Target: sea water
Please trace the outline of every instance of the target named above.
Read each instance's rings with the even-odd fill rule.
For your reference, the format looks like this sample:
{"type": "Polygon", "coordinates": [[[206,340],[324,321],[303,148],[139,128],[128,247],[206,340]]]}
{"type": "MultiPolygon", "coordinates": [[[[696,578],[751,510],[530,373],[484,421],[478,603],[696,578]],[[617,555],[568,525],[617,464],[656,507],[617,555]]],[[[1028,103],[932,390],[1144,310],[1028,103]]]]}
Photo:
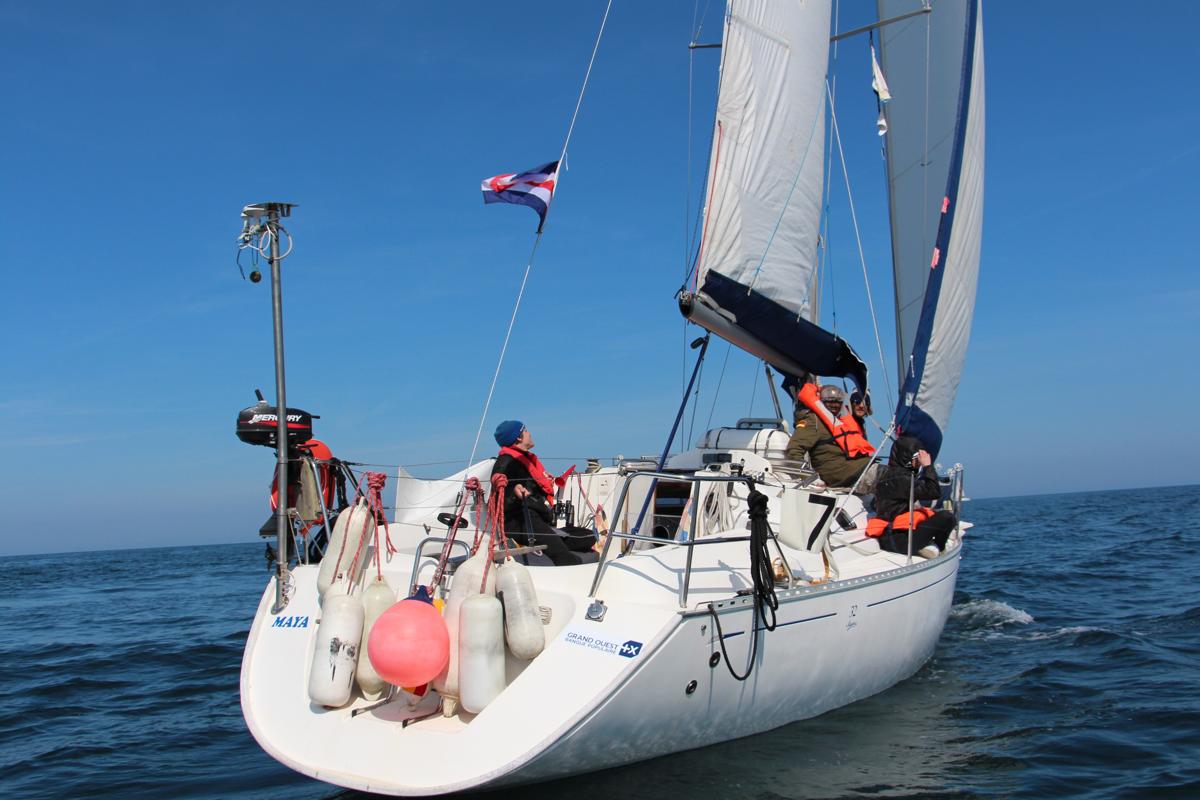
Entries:
{"type": "MultiPolygon", "coordinates": [[[[964,515],[978,526],[969,534],[950,620],[933,659],[912,679],[857,704],[762,735],[579,778],[488,794],[492,798],[617,798],[1070,797],[1200,798],[1200,556],[1200,486],[973,501],[964,515]]],[[[238,697],[240,660],[252,613],[268,578],[260,541],[246,544],[6,558],[0,566],[0,798],[363,798],[298,775],[263,754],[244,727],[238,697]]]]}

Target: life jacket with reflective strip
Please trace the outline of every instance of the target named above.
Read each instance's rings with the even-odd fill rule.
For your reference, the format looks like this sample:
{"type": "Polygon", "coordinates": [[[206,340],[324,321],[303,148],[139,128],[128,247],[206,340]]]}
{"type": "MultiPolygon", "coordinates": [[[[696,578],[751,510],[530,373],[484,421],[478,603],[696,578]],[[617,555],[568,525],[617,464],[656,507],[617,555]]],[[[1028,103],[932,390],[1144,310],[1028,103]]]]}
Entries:
{"type": "Polygon", "coordinates": [[[828,439],[821,439],[817,444],[833,442],[850,458],[868,456],[876,451],[863,434],[862,429],[852,415],[848,414],[840,418],[835,417],[821,401],[817,387],[813,384],[807,383],[802,386],[797,395],[797,399],[816,414],[832,436],[828,439]]]}
{"type": "MultiPolygon", "coordinates": [[[[872,518],[867,521],[867,536],[876,537],[881,536],[889,530],[902,530],[906,531],[910,528],[908,512],[903,512],[890,521],[882,518],[872,518]]],[[[933,509],[920,507],[913,510],[912,515],[915,521],[912,527],[918,527],[922,522],[936,514],[933,509]]]]}

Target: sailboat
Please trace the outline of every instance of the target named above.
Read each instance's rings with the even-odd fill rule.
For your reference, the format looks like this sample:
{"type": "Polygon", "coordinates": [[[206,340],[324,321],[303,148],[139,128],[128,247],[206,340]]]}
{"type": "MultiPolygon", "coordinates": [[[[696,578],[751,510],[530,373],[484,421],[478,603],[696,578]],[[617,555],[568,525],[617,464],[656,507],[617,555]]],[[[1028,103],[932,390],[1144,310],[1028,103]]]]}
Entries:
{"type": "MultiPolygon", "coordinates": [[[[598,465],[567,479],[555,510],[609,523],[596,563],[545,567],[525,553],[544,644],[532,659],[503,648],[500,684],[482,707],[466,708],[466,650],[458,652],[462,699],[436,680],[426,687],[351,688],[333,703],[313,694],[314,683],[344,674],[366,643],[359,598],[386,582],[393,601],[425,587],[435,596],[452,596],[476,556],[509,570],[504,552],[467,557],[488,526],[483,504],[492,458],[438,481],[397,476],[394,518],[344,511],[343,543],[359,526],[374,533],[341,550],[361,553],[346,567],[332,544],[319,562],[300,546],[295,564],[286,559],[263,593],[246,646],[241,675],[241,701],[248,728],[267,753],[298,772],[344,787],[392,795],[428,795],[533,782],[609,768],[774,729],[871,696],[914,674],[933,654],[951,606],[967,525],[961,522],[944,549],[931,557],[882,551],[866,531],[867,509],[860,494],[824,485],[807,464],[788,461],[789,419],[747,419],[708,431],[689,449],[659,458],[598,465]],[[332,629],[347,597],[360,606],[358,628],[339,638],[332,629]],[[321,570],[337,557],[339,573],[321,570]]],[[[787,375],[845,377],[866,389],[867,368],[848,342],[818,325],[814,298],[829,93],[826,76],[831,37],[830,1],[733,0],[726,11],[703,229],[693,279],[675,298],[685,317],[706,332],[697,344],[701,357],[712,333],[787,375]]],[[[982,20],[980,0],[879,0],[874,33],[891,100],[883,106],[898,342],[893,430],[917,436],[937,453],[951,412],[967,347],[980,256],[984,137],[982,20]]],[[[947,477],[943,506],[960,511],[964,473],[957,466],[947,477]]]]}

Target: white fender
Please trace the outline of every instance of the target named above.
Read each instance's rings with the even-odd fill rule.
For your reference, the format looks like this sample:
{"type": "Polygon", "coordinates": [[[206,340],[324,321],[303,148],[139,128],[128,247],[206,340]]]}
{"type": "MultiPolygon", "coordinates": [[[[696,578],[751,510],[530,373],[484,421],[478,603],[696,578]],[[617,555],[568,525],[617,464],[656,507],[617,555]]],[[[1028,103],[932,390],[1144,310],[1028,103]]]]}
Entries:
{"type": "MultiPolygon", "coordinates": [[[[459,696],[458,636],[461,606],[464,600],[471,595],[479,594],[484,569],[489,555],[482,549],[459,566],[453,576],[443,612],[449,635],[450,657],[445,671],[431,683],[443,699],[443,716],[450,717],[456,712],[459,696]]],[[[496,571],[494,567],[488,570],[486,594],[494,594],[496,583],[496,571]]]]}
{"type": "Polygon", "coordinates": [[[320,706],[337,707],[345,705],[350,699],[364,622],[364,610],[360,598],[333,593],[326,599],[318,628],[309,677],[308,692],[312,701],[320,706]]]}
{"type": "Polygon", "coordinates": [[[353,506],[339,514],[319,569],[317,581],[318,594],[323,599],[330,586],[336,583],[343,583],[343,593],[348,593],[355,577],[347,574],[364,539],[374,535],[375,523],[365,498],[360,498],[353,506]]]}
{"type": "Polygon", "coordinates": [[[541,653],[545,646],[545,635],[539,612],[536,592],[528,569],[518,562],[509,560],[499,567],[497,581],[497,593],[503,602],[505,637],[509,648],[515,657],[524,660],[531,660],[541,653]]]}
{"type": "Polygon", "coordinates": [[[460,610],[459,637],[459,687],[462,707],[470,713],[479,713],[505,689],[503,609],[499,599],[488,595],[475,595],[464,599],[460,610]]]}
{"type": "Polygon", "coordinates": [[[379,616],[396,602],[396,594],[384,578],[376,576],[364,590],[361,598],[364,610],[364,622],[357,662],[356,681],[364,697],[371,700],[378,699],[384,692],[388,685],[377,673],[370,661],[367,650],[367,642],[372,627],[379,616]]]}

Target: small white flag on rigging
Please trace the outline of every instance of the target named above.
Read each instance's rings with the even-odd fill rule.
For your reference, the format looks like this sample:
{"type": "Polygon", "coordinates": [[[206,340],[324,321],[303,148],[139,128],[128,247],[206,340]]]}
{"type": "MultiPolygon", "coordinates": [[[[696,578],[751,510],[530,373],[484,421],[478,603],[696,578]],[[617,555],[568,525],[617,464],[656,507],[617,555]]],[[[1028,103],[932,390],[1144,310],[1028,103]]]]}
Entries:
{"type": "Polygon", "coordinates": [[[887,123],[882,106],[891,100],[891,95],[877,58],[875,49],[872,44],[871,49],[872,75],[873,75],[872,88],[878,99],[880,106],[879,116],[877,120],[877,129],[878,135],[883,136],[887,131],[887,123]]]}

